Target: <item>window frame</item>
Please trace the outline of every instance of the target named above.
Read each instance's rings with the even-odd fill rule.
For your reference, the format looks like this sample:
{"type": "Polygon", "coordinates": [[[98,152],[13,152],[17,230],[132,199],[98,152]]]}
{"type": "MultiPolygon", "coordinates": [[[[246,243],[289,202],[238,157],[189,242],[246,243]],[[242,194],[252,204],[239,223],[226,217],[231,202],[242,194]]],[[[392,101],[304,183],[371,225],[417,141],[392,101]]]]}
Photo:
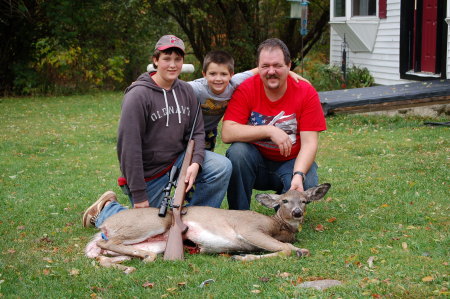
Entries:
{"type": "Polygon", "coordinates": [[[356,1],[360,1],[358,0],[331,0],[330,3],[330,20],[335,21],[361,20],[379,20],[379,0],[375,0],[376,4],[375,11],[375,15],[363,16],[353,16],[353,2],[356,1]],[[335,16],[335,6],[336,1],[343,1],[345,4],[345,15],[343,16],[335,16]]]}

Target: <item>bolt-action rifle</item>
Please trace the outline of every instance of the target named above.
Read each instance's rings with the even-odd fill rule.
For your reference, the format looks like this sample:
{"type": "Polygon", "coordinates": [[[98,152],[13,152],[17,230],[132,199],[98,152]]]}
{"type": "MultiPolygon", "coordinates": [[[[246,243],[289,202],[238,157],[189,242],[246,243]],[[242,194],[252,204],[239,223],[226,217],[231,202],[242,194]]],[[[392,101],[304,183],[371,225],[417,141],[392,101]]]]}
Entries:
{"type": "Polygon", "coordinates": [[[198,115],[200,109],[200,105],[198,105],[189,140],[178,178],[174,195],[171,205],[172,215],[172,224],[169,232],[164,255],[164,260],[182,260],[184,257],[183,240],[182,235],[188,230],[188,226],[183,223],[181,219],[181,211],[186,195],[186,189],[188,184],[185,181],[187,169],[191,164],[195,142],[192,138],[198,115]]]}

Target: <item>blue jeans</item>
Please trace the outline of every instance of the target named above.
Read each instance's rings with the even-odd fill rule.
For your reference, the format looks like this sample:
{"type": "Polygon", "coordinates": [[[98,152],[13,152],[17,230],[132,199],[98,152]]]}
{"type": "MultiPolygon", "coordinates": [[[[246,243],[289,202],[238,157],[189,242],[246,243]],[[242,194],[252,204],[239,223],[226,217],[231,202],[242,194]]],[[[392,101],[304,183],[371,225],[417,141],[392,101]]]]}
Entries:
{"type": "MultiPolygon", "coordinates": [[[[250,203],[253,189],[262,190],[274,190],[278,195],[286,192],[290,189],[295,159],[282,162],[273,161],[264,158],[253,144],[237,142],[231,145],[226,153],[232,164],[232,173],[227,194],[229,209],[246,210],[250,209],[250,203]]],[[[306,174],[304,185],[305,190],[318,185],[317,165],[315,161],[306,174]]]]}
{"type": "MultiPolygon", "coordinates": [[[[205,151],[205,158],[201,170],[197,176],[195,183],[195,191],[188,205],[209,206],[219,208],[225,196],[231,173],[231,163],[227,158],[219,154],[209,151],[205,151]]],[[[150,207],[160,207],[162,201],[164,197],[163,190],[169,182],[170,171],[162,176],[153,180],[147,182],[146,192],[148,197],[150,207]]],[[[127,208],[121,205],[117,202],[112,202],[104,207],[100,213],[96,221],[96,227],[98,227],[109,217],[127,208]]],[[[181,168],[183,154],[178,157],[175,163],[177,167],[181,168]]],[[[132,199],[130,195],[131,204],[133,205],[132,199]]]]}

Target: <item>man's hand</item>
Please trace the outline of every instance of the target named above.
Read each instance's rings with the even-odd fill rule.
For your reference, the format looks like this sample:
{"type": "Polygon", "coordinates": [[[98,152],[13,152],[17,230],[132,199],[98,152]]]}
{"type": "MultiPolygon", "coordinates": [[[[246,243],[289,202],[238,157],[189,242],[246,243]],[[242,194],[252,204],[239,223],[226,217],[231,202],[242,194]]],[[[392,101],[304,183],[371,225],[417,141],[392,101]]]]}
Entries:
{"type": "Polygon", "coordinates": [[[270,139],[279,147],[280,153],[281,155],[286,157],[290,155],[292,147],[292,142],[287,133],[283,131],[283,130],[279,128],[274,126],[269,126],[273,129],[271,129],[270,139]]]}
{"type": "Polygon", "coordinates": [[[134,208],[145,208],[149,207],[149,203],[148,200],[145,200],[145,201],[138,203],[134,203],[134,208]]]}
{"type": "Polygon", "coordinates": [[[186,189],[186,192],[188,192],[192,187],[194,183],[198,173],[200,166],[198,163],[192,163],[187,169],[186,174],[185,181],[188,185],[186,189]]]}
{"type": "Polygon", "coordinates": [[[291,186],[290,190],[304,191],[303,180],[302,176],[298,175],[294,175],[291,182],[291,186]]]}

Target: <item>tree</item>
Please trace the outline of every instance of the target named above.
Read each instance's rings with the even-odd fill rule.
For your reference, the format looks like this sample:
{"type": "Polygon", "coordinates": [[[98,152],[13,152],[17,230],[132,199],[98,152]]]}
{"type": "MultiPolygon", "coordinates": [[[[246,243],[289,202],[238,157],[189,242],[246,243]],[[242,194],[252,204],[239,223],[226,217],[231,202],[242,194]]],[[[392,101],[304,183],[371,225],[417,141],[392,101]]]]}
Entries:
{"type": "MultiPolygon", "coordinates": [[[[262,41],[270,37],[278,37],[286,42],[293,58],[297,57],[301,51],[301,37],[298,30],[300,26],[299,20],[292,20],[287,17],[289,10],[290,3],[286,1],[266,0],[245,0],[229,1],[215,0],[211,1],[195,0],[157,0],[151,7],[153,14],[164,14],[173,18],[179,25],[187,37],[198,60],[202,61],[206,53],[213,49],[219,48],[230,52],[236,60],[237,70],[245,70],[255,66],[255,48],[262,41]]],[[[326,29],[329,16],[329,5],[328,0],[320,0],[310,2],[309,33],[303,38],[303,52],[305,56],[326,29]]]]}

